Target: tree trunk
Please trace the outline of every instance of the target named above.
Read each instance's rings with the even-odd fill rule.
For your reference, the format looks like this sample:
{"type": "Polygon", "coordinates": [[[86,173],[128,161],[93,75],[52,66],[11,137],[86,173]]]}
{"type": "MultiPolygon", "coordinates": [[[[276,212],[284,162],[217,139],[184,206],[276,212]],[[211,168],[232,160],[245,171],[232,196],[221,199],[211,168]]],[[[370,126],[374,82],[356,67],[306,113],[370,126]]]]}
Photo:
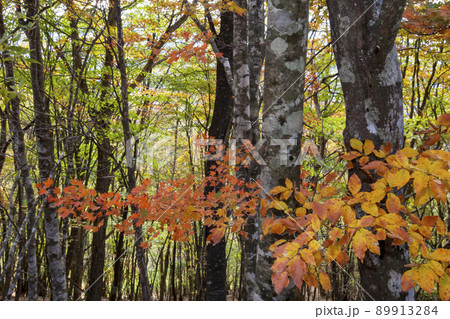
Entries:
{"type": "MultiPolygon", "coordinates": [[[[124,45],[122,19],[120,0],[114,0],[114,5],[117,16],[117,40],[118,57],[117,62],[121,78],[121,96],[122,116],[121,120],[124,134],[124,139],[127,161],[127,165],[128,185],[127,190],[129,193],[136,187],[135,166],[135,161],[132,149],[132,134],[130,126],[128,94],[128,84],[124,51],[124,45]]],[[[151,300],[149,279],[148,276],[147,263],[144,250],[141,246],[143,239],[142,226],[137,226],[134,222],[136,254],[139,268],[139,275],[143,300],[146,301],[151,300]]],[[[137,206],[131,205],[132,214],[137,213],[137,206]]]]}
{"type": "MultiPolygon", "coordinates": [[[[377,148],[389,141],[394,152],[402,148],[404,144],[403,127],[402,75],[397,56],[395,40],[400,24],[406,0],[375,1],[371,0],[356,1],[350,0],[327,0],[334,51],[344,95],[346,110],[346,127],[344,131],[344,140],[346,147],[350,151],[350,139],[355,138],[360,140],[371,139],[377,148]]],[[[413,289],[405,294],[401,289],[401,275],[407,269],[403,266],[409,263],[408,245],[392,246],[390,241],[380,242],[381,256],[369,253],[360,267],[361,283],[365,291],[364,298],[379,300],[409,300],[414,298],[413,289]]],[[[354,162],[354,167],[348,174],[356,174],[361,178],[363,190],[370,190],[371,179],[359,169],[358,164],[354,162]]]]}
{"type": "MultiPolygon", "coordinates": [[[[216,93],[214,110],[209,130],[209,136],[226,144],[228,137],[232,118],[232,109],[233,103],[232,90],[228,82],[225,68],[222,63],[218,59],[216,70],[216,93]]],[[[206,269],[205,296],[206,300],[218,301],[219,300],[226,300],[226,244],[224,238],[220,242],[215,245],[211,243],[207,244],[206,249],[206,269]]],[[[226,59],[227,58],[231,63],[233,56],[232,42],[233,36],[233,14],[229,11],[222,11],[221,15],[220,32],[217,38],[218,48],[226,59]]],[[[212,171],[211,166],[217,162],[205,160],[205,176],[210,176],[212,171]]],[[[205,195],[214,190],[213,186],[205,185],[205,195]]],[[[209,234],[211,228],[206,226],[206,234],[209,234]]]]}
{"type": "MultiPolygon", "coordinates": [[[[246,45],[247,39],[245,39],[245,43],[239,43],[235,40],[237,50],[244,51],[240,48],[245,48],[245,58],[248,62],[248,87],[242,92],[247,94],[248,98],[245,97],[239,100],[235,99],[235,124],[234,129],[236,139],[244,139],[250,141],[253,146],[256,146],[260,139],[260,131],[259,116],[261,104],[260,97],[260,89],[261,73],[264,56],[264,0],[248,0],[248,18],[244,27],[248,28],[248,46],[246,45]],[[245,114],[243,118],[240,114],[245,114]]],[[[256,262],[256,258],[257,244],[259,239],[258,220],[257,216],[249,216],[244,229],[248,235],[243,241],[242,252],[242,270],[243,286],[241,300],[252,300],[255,294],[256,262]]],[[[260,171],[260,167],[256,161],[252,160],[248,168],[243,167],[239,167],[238,176],[246,182],[252,182],[259,179],[260,171]]],[[[239,26],[237,24],[234,30],[238,30],[239,26]]],[[[238,144],[241,148],[243,146],[238,140],[238,144]]],[[[237,66],[237,55],[234,59],[237,66]]],[[[235,36],[242,37],[235,32],[235,36]]],[[[244,57],[244,52],[241,53],[242,57],[244,57]]],[[[236,71],[234,77],[238,75],[236,71]]],[[[238,97],[238,92],[234,94],[238,97]]]]}
{"type": "MultiPolygon", "coordinates": [[[[98,194],[107,193],[112,182],[110,157],[112,148],[108,135],[110,128],[110,119],[113,113],[113,106],[108,101],[113,80],[113,55],[112,51],[113,39],[107,35],[107,40],[105,46],[105,59],[104,66],[105,70],[103,74],[101,83],[102,91],[100,100],[101,106],[98,112],[95,107],[91,107],[90,112],[95,124],[95,133],[97,141],[97,172],[95,189],[98,194]]],[[[99,227],[98,231],[92,234],[92,247],[89,277],[89,286],[86,295],[86,300],[93,301],[100,301],[102,297],[103,283],[103,275],[105,260],[107,216],[101,216],[95,221],[96,225],[103,221],[103,226],[99,227]]],[[[107,23],[109,28],[113,29],[116,25],[116,17],[114,7],[110,6],[107,23]]],[[[110,34],[111,30],[107,30],[108,35],[110,34]]]]}
{"type": "MultiPolygon", "coordinates": [[[[300,154],[303,117],[303,98],[308,32],[309,1],[268,0],[268,25],[267,29],[265,74],[262,137],[265,143],[263,147],[263,158],[265,162],[261,168],[261,193],[263,197],[274,187],[285,184],[285,179],[289,178],[295,185],[299,186],[300,172],[297,160],[300,154]]],[[[287,300],[294,298],[293,282],[277,297],[272,286],[271,277],[272,273],[270,268],[273,262],[269,248],[278,238],[272,234],[263,237],[258,246],[256,283],[258,287],[257,293],[253,299],[260,300],[287,300]]],[[[285,217],[282,213],[273,209],[268,211],[268,216],[285,217]]]]}
{"type": "MultiPolygon", "coordinates": [[[[34,106],[35,122],[36,148],[38,159],[38,165],[41,181],[46,181],[51,175],[54,170],[54,144],[49,107],[45,97],[45,84],[42,52],[38,14],[40,5],[38,0],[26,0],[28,22],[33,22],[32,27],[26,32],[29,42],[31,63],[30,67],[34,106]]],[[[61,252],[60,237],[57,211],[45,200],[44,215],[44,220],[46,235],[47,257],[51,282],[53,300],[67,300],[65,261],[65,257],[61,252]]]]}

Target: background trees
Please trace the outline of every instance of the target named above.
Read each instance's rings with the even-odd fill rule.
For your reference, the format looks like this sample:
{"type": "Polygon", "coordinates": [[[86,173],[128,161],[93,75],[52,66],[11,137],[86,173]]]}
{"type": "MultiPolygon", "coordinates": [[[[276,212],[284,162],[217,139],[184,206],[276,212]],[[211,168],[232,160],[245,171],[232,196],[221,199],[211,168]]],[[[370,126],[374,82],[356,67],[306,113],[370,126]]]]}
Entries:
{"type": "Polygon", "coordinates": [[[448,175],[448,124],[447,5],[411,0],[403,14],[404,1],[363,2],[350,11],[347,1],[247,1],[143,1],[53,2],[47,6],[35,0],[18,3],[2,0],[0,8],[1,95],[0,120],[0,292],[2,299],[104,300],[345,299],[359,300],[371,296],[377,299],[404,299],[406,290],[414,288],[417,299],[449,299],[444,288],[448,286],[448,175]],[[383,189],[383,198],[369,203],[375,181],[392,187],[383,189]],[[380,272],[395,273],[395,290],[377,279],[380,272]],[[400,215],[401,230],[392,230],[383,213],[400,215]],[[395,234],[410,246],[391,247],[395,234]],[[431,277],[432,288],[416,276],[422,272],[431,277]],[[394,153],[406,146],[411,148],[398,155],[394,153]],[[387,238],[375,232],[384,228],[387,238]],[[389,155],[405,166],[398,167],[389,155]],[[287,251],[288,259],[279,259],[287,251]]]}

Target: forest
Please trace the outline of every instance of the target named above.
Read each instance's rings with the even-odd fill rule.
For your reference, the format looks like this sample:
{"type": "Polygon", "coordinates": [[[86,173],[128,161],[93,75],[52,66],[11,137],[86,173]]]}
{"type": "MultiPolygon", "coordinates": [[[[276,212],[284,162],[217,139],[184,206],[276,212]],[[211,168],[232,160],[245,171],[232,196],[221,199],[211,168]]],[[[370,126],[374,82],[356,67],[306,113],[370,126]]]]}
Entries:
{"type": "Polygon", "coordinates": [[[0,301],[92,301],[205,301],[271,300],[324,301],[425,301],[450,300],[450,118],[449,97],[450,1],[435,0],[0,0],[0,301]]]}

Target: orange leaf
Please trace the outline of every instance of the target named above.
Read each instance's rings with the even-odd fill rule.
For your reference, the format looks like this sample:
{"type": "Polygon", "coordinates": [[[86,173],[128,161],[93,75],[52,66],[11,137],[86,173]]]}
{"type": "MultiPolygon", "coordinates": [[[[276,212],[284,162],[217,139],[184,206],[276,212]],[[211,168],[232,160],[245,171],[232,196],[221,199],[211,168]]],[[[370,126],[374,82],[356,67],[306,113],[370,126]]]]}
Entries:
{"type": "Polygon", "coordinates": [[[268,232],[270,228],[273,224],[273,219],[272,217],[270,218],[266,218],[264,219],[262,224],[263,234],[266,235],[267,235],[268,232]]]}
{"type": "Polygon", "coordinates": [[[444,114],[440,115],[436,122],[437,125],[450,126],[450,113],[446,113],[448,114],[444,114]]]}
{"type": "Polygon", "coordinates": [[[374,226],[375,222],[375,218],[371,216],[363,216],[359,221],[359,222],[358,226],[363,228],[365,227],[369,227],[374,226]]]}
{"type": "Polygon", "coordinates": [[[43,183],[43,184],[46,189],[47,187],[47,189],[51,187],[53,183],[53,180],[49,178],[43,183]]]}
{"type": "Polygon", "coordinates": [[[434,227],[438,219],[438,216],[426,216],[424,217],[423,218],[421,224],[425,226],[434,227]]]}
{"type": "Polygon", "coordinates": [[[430,187],[432,191],[437,202],[441,202],[442,203],[446,202],[447,198],[445,189],[443,183],[439,180],[433,178],[431,179],[430,180],[430,187]]]}
{"type": "Polygon", "coordinates": [[[293,280],[295,285],[300,289],[301,289],[304,277],[306,273],[307,267],[306,263],[297,255],[291,261],[289,267],[289,271],[293,280]]]}
{"type": "Polygon", "coordinates": [[[270,229],[270,233],[275,234],[281,234],[285,231],[286,227],[282,224],[280,220],[275,220],[277,221],[274,221],[273,225],[270,229]]]}
{"type": "Polygon", "coordinates": [[[357,231],[353,238],[352,242],[353,246],[353,249],[356,255],[360,260],[362,263],[367,249],[365,234],[360,230],[358,231],[357,231]]]}
{"type": "Polygon", "coordinates": [[[389,212],[396,214],[399,212],[401,205],[400,199],[395,195],[391,193],[389,195],[388,193],[388,198],[386,202],[386,208],[387,208],[389,212]]]}
{"type": "Polygon", "coordinates": [[[418,276],[419,277],[417,268],[412,268],[404,273],[402,276],[401,281],[401,287],[404,292],[405,292],[413,288],[418,280],[418,276]]]}
{"type": "Polygon", "coordinates": [[[225,228],[223,227],[219,227],[221,228],[215,228],[211,230],[211,241],[212,241],[214,245],[220,242],[222,239],[225,233],[225,228]]]}
{"type": "Polygon", "coordinates": [[[299,217],[304,217],[306,214],[306,209],[302,207],[298,208],[297,208],[295,212],[296,216],[299,217]]]}
{"type": "Polygon", "coordinates": [[[357,194],[360,191],[361,187],[361,181],[359,177],[355,174],[353,174],[349,179],[348,185],[349,189],[353,195],[357,194]]]}
{"type": "Polygon", "coordinates": [[[362,167],[362,169],[367,169],[365,170],[373,169],[377,169],[381,167],[387,165],[384,162],[380,161],[372,161],[362,167]]]}

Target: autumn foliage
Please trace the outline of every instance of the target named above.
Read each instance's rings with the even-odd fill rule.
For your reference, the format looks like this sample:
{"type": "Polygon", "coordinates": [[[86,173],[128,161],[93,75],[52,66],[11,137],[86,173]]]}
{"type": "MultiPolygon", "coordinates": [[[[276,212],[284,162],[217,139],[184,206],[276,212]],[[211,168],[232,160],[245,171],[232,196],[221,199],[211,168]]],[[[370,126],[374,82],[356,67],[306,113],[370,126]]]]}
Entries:
{"type": "Polygon", "coordinates": [[[289,277],[300,290],[303,283],[316,287],[320,284],[326,292],[331,288],[330,279],[325,270],[326,266],[333,262],[343,265],[349,261],[349,255],[351,250],[362,263],[367,251],[380,255],[379,240],[391,240],[393,245],[408,244],[410,255],[415,262],[405,266],[412,268],[402,275],[402,290],[407,291],[417,284],[428,293],[432,293],[436,285],[442,300],[450,300],[450,250],[447,245],[450,235],[441,215],[426,207],[432,202],[442,207],[447,205],[447,195],[450,189],[450,174],[448,170],[450,159],[449,151],[428,149],[449,133],[450,115],[444,113],[430,129],[418,133],[429,134],[420,152],[407,147],[392,155],[389,143],[377,151],[370,139],[363,142],[354,139],[350,141],[353,150],[340,157],[348,161],[347,169],[359,164],[365,174],[378,177],[369,190],[361,190],[361,179],[355,173],[349,177],[347,185],[348,190],[343,194],[336,185],[339,181],[337,172],[326,176],[325,181],[317,185],[309,185],[295,188],[290,180],[286,180],[286,186],[276,186],[270,193],[272,197],[269,205],[263,200],[263,206],[285,212],[286,217],[281,219],[265,218],[263,225],[264,234],[271,233],[275,234],[290,233],[292,240],[281,239],[273,244],[271,248],[274,259],[272,281],[275,289],[279,294],[289,283],[289,277]],[[291,208],[285,203],[293,196],[298,204],[297,208],[291,208]]]}

